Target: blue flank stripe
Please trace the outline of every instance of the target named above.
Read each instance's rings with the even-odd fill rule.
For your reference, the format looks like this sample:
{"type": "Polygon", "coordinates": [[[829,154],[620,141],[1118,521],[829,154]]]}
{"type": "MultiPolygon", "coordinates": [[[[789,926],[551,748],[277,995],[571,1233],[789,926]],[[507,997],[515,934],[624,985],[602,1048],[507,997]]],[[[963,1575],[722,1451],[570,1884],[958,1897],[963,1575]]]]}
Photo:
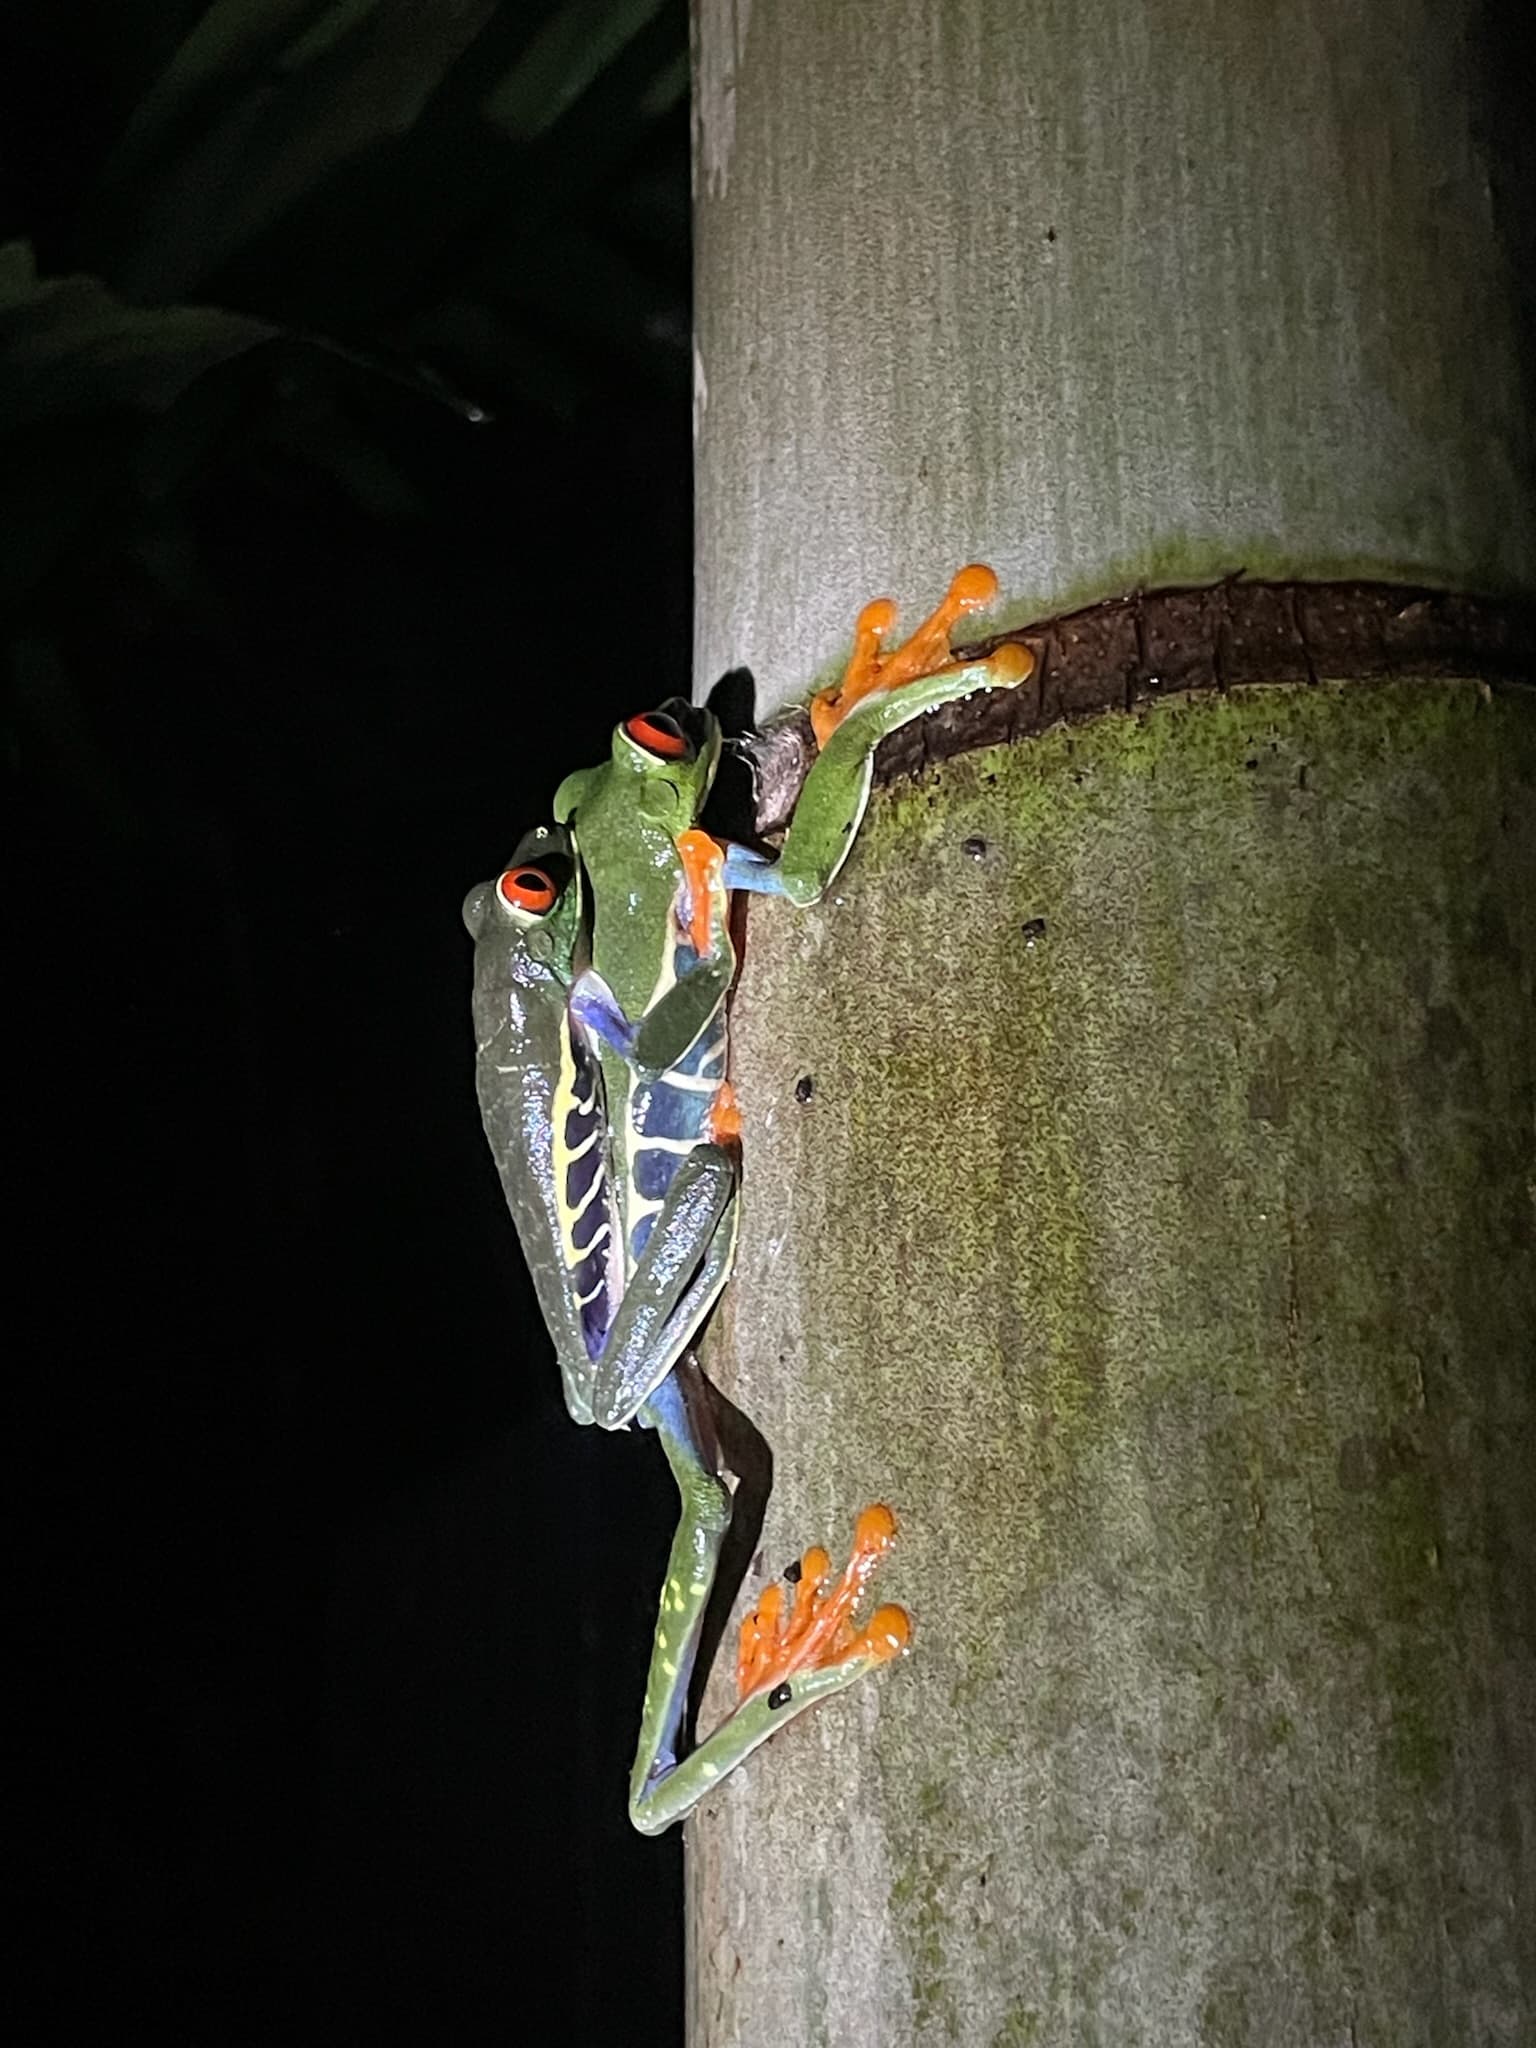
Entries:
{"type": "MultiPolygon", "coordinates": [[[[715,1088],[725,1077],[726,1027],[723,1006],[706,1031],[669,1074],[638,1090],[631,1105],[637,1137],[631,1159],[635,1192],[643,1202],[662,1201],[687,1154],[669,1149],[647,1149],[646,1139],[686,1140],[691,1147],[707,1140],[715,1088]],[[672,1086],[672,1077],[707,1079],[714,1085],[705,1088],[672,1086]]],[[[630,1258],[636,1261],[643,1251],[655,1220],[653,1213],[639,1218],[630,1235],[630,1258]]]]}

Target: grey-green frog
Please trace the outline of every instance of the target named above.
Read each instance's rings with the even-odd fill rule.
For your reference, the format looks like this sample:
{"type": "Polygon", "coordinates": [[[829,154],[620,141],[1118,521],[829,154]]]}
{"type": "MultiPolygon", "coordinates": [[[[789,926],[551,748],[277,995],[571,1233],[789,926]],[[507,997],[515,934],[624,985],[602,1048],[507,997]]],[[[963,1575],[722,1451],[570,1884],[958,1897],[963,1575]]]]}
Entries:
{"type": "MultiPolygon", "coordinates": [[[[699,825],[721,756],[721,730],[710,714],[678,699],[617,726],[606,763],[568,777],[555,796],[555,816],[569,827],[593,898],[590,964],[573,983],[571,1010],[599,1044],[627,1272],[637,1274],[664,1222],[669,1192],[701,1147],[729,1145],[740,1131],[728,1078],[725,1000],[737,970],[725,909],[732,888],[778,894],[805,905],[823,894],[845,861],[868,802],[875,748],[884,736],[929,709],[977,690],[1013,686],[1033,669],[1028,649],[1010,642],[982,661],[954,662],[947,645],[952,622],[996,593],[996,577],[977,565],[957,575],[944,602],[905,645],[887,654],[881,645],[895,612],[883,599],[861,613],[852,657],[840,684],[812,701],[811,718],[820,743],[777,859],[710,838],[699,825]]],[[[730,1756],[735,1763],[782,1719],[857,1678],[904,1647],[910,1627],[903,1609],[883,1606],[861,1634],[853,1628],[852,1605],[895,1532],[889,1509],[877,1505],[859,1518],[851,1563],[830,1591],[830,1561],[818,1547],[804,1554],[788,1611],[774,1588],[744,1626],[737,1676],[743,1705],[683,1768],[675,1764],[669,1738],[653,1743],[651,1696],[631,1790],[631,1812],[642,1827],[655,1812],[671,1815],[669,1788],[682,1768],[712,1780],[731,1748],[711,1749],[734,1729],[754,1731],[730,1756]]],[[[699,1523],[690,1559],[676,1546],[651,1669],[686,1688],[725,1524],[710,1533],[699,1523]]],[[[684,1499],[683,1535],[702,1473],[686,1471],[669,1447],[684,1499]]]]}
{"type": "MultiPolygon", "coordinates": [[[[668,1156],[671,1169],[634,1256],[624,1258],[600,1066],[565,998],[586,946],[581,881],[567,832],[543,828],[527,835],[503,873],[468,896],[463,917],[474,940],[477,1086],[485,1128],[558,1360],[572,1419],[614,1428],[631,1421],[657,1432],[682,1497],[649,1672],[629,1808],[636,1827],[653,1834],[683,1817],[704,1793],[781,1725],[891,1651],[895,1615],[856,1640],[848,1617],[870,1568],[890,1539],[882,1523],[863,1529],[854,1565],[829,1592],[824,1553],[809,1553],[802,1629],[795,1647],[809,1657],[836,1639],[836,1658],[793,1684],[767,1660],[776,1644],[760,1626],[754,1646],[762,1681],[745,1686],[740,1706],[707,1741],[680,1758],[682,1725],[703,1619],[731,1509],[708,1393],[690,1344],[729,1272],[735,1237],[735,1161],[731,1147],[713,1142],[701,1123],[696,1140],[668,1156]]],[[[681,1075],[675,1093],[693,1101],[681,1075]]]]}

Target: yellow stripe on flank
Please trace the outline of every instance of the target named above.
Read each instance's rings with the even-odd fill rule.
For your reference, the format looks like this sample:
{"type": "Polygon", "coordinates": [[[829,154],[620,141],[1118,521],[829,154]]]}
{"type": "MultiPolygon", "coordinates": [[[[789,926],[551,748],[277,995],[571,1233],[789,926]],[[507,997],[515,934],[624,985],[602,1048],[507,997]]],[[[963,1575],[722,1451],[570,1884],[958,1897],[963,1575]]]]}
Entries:
{"type": "MultiPolygon", "coordinates": [[[[564,1262],[568,1271],[575,1271],[602,1241],[601,1232],[584,1245],[578,1246],[575,1233],[598,1189],[606,1186],[606,1166],[600,1162],[590,1187],[578,1206],[569,1201],[569,1168],[591,1151],[600,1136],[601,1124],[595,1125],[578,1147],[570,1147],[566,1140],[567,1119],[573,1111],[583,1113],[576,1094],[577,1073],[569,1029],[563,1027],[560,1033],[560,1066],[552,1103],[552,1147],[556,1204],[564,1262]]],[[[595,1088],[587,1103],[595,1104],[595,1088]]],[[[584,1302],[595,1298],[595,1294],[584,1297],[584,1302]]]]}

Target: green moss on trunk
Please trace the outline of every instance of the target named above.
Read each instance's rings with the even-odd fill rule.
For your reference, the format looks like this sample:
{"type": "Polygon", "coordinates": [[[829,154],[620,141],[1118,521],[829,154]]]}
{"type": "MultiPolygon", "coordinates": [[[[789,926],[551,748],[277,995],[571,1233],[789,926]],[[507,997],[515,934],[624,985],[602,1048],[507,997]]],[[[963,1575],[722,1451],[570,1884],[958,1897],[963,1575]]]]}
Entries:
{"type": "Polygon", "coordinates": [[[1533,1114],[1536,1110],[1536,722],[1532,702],[1460,681],[1286,688],[1166,705],[963,758],[878,799],[834,900],[813,913],[754,906],[734,1024],[747,1165],[742,1253],[709,1366],[774,1445],[777,1483],[764,1538],[770,1570],[815,1536],[841,1542],[862,1500],[891,1499],[905,1528],[885,1589],[918,1617],[912,1660],[779,1737],[693,1824],[696,2043],[1276,2043],[1509,2044],[1536,2038],[1535,1874],[1536,1652],[1532,1628],[1533,1114]],[[794,1898],[801,1956],[787,1973],[778,1946],[794,1898]]]}

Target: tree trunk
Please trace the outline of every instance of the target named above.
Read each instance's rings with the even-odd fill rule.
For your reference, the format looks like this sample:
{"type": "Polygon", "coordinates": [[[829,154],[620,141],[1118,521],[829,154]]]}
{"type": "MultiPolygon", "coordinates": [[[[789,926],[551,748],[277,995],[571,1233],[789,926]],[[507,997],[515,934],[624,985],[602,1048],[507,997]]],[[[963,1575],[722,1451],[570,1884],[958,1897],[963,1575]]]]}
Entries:
{"type": "MultiPolygon", "coordinates": [[[[1536,1554],[1531,1517],[1536,1067],[1536,701],[1521,685],[1513,612],[1286,589],[1101,609],[1037,637],[1041,678],[1009,708],[950,721],[946,752],[881,792],[832,900],[812,913],[754,905],[732,1027],[746,1166],[741,1257],[706,1362],[775,1451],[763,1556],[771,1572],[814,1537],[840,1544],[864,1499],[890,1499],[905,1532],[882,1589],[917,1616],[911,1659],[778,1736],[689,1826],[693,2048],[930,2043],[1516,2048],[1536,2037],[1536,1554]]],[[[862,599],[890,589],[915,618],[968,558],[1000,569],[1007,626],[1136,587],[1244,570],[1276,579],[1404,578],[1435,588],[1516,592],[1536,556],[1509,217],[1477,154],[1499,122],[1500,71],[1456,7],[1227,4],[731,6],[699,0],[699,683],[745,659],[771,706],[830,664],[862,599]]]]}

